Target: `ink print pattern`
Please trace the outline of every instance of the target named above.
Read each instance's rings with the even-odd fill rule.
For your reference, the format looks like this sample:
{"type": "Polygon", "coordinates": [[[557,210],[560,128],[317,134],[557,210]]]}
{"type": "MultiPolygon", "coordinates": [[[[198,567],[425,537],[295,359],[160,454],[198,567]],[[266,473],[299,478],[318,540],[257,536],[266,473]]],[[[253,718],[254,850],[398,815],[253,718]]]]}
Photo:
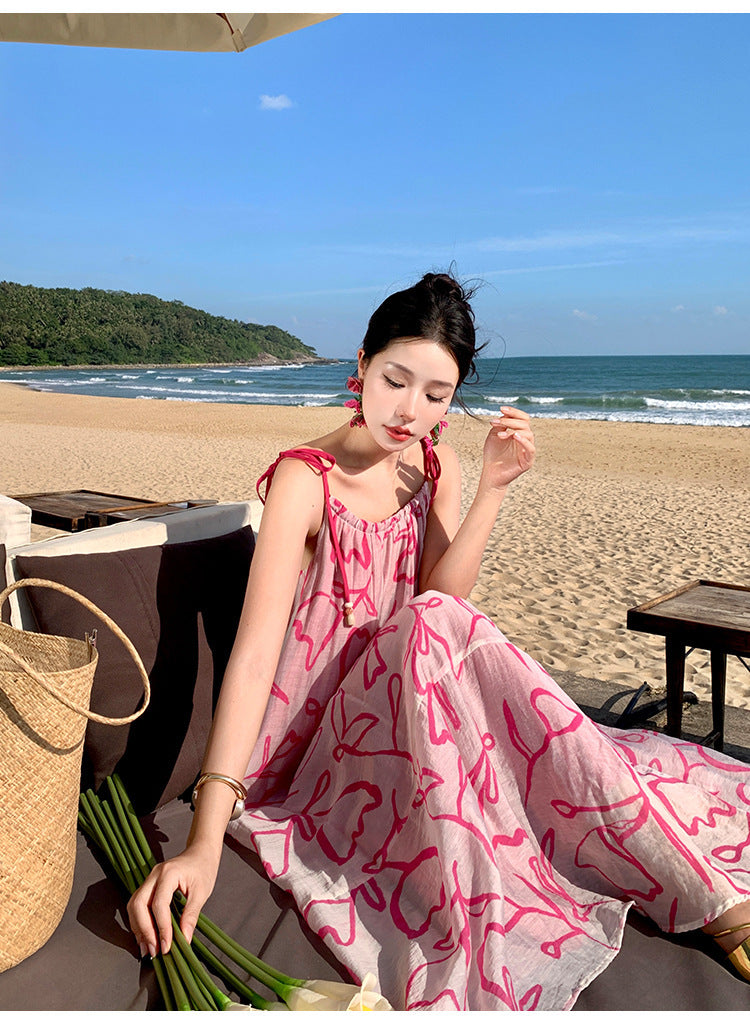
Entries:
{"type": "MultiPolygon", "coordinates": [[[[514,646],[487,617],[465,600],[432,591],[416,595],[420,555],[435,476],[426,450],[426,483],[407,505],[382,523],[362,522],[326,491],[329,517],[321,529],[313,562],[302,572],[276,677],[248,775],[246,811],[228,829],[239,842],[256,849],[270,878],[293,895],[302,916],[357,980],[372,971],[394,1008],[413,1010],[558,1010],[571,1008],[579,992],[605,968],[619,950],[626,914],[633,907],[670,933],[698,928],[750,894],[750,768],[705,747],[645,730],[620,731],[593,723],[534,660],[514,646]],[[343,625],[344,570],[355,626],[343,625]]],[[[326,478],[323,457],[311,461],[326,478]]]]}

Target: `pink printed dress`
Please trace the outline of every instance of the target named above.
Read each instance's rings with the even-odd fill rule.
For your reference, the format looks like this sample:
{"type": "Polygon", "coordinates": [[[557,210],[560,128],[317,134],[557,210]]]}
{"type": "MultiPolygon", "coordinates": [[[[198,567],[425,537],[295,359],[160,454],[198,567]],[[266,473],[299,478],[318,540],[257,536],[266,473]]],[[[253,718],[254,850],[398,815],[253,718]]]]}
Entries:
{"type": "Polygon", "coordinates": [[[305,919],[358,980],[369,970],[378,976],[383,993],[396,1009],[565,1010],[617,953],[628,909],[635,906],[668,932],[696,929],[750,894],[750,768],[709,749],[644,730],[621,731],[593,724],[535,661],[512,645],[489,619],[466,601],[437,592],[415,593],[426,519],[439,468],[430,448],[425,449],[426,483],[408,504],[382,523],[361,521],[327,492],[331,456],[303,448],[280,456],[301,457],[321,473],[328,510],[312,562],[300,578],[287,636],[256,750],[247,770],[249,793],[244,814],[229,828],[234,837],[257,850],[270,878],[292,893],[305,919]],[[344,623],[344,603],[353,604],[354,625],[344,623]]]}

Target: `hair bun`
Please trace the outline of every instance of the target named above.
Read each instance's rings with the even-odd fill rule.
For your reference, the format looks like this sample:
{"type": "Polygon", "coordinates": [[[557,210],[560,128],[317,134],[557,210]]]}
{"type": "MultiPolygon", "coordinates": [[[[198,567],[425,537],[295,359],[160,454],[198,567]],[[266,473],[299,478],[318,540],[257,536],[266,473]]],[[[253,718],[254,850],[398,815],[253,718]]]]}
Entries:
{"type": "Polygon", "coordinates": [[[434,294],[462,302],[466,302],[467,298],[466,294],[461,284],[454,278],[450,275],[445,273],[426,273],[420,283],[431,290],[434,294]]]}
{"type": "Polygon", "coordinates": [[[475,290],[462,284],[449,272],[426,273],[417,283],[386,298],[371,315],[362,344],[364,357],[368,360],[385,349],[391,342],[422,338],[429,339],[449,350],[459,369],[458,384],[462,384],[469,375],[476,375],[475,356],[478,352],[473,311],[469,301],[475,290]]]}

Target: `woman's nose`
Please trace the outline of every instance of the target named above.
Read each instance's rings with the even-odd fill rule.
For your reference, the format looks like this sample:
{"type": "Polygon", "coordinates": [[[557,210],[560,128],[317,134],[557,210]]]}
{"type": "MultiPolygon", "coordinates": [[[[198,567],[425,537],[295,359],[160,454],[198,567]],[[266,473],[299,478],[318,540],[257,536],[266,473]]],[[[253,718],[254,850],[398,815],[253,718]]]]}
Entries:
{"type": "Polygon", "coordinates": [[[406,421],[413,421],[416,417],[416,395],[410,391],[405,391],[402,395],[401,400],[399,404],[398,413],[401,418],[406,421]]]}

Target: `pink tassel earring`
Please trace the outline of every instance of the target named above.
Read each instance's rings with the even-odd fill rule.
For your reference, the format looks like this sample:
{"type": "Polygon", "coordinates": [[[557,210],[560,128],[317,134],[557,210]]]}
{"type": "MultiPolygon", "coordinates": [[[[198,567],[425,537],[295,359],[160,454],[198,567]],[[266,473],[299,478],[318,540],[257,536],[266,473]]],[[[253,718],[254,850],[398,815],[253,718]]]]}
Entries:
{"type": "Polygon", "coordinates": [[[352,417],[349,423],[350,427],[360,427],[365,426],[365,421],[362,409],[362,382],[358,377],[350,376],[346,382],[347,389],[353,393],[355,397],[344,402],[344,407],[355,409],[355,413],[352,417]]]}

